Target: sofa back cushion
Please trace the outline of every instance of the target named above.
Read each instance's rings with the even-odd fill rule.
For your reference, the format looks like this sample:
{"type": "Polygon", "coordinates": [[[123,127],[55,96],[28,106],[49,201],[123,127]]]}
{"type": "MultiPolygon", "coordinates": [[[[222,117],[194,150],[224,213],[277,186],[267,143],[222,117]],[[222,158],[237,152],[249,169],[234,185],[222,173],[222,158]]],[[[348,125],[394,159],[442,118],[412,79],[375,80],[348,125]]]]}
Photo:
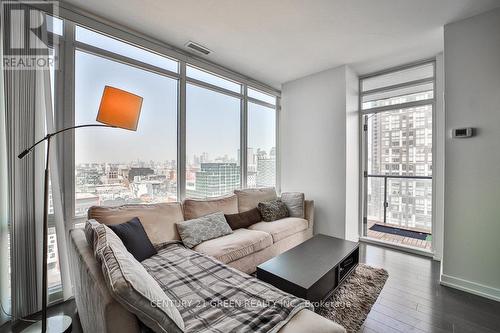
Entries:
{"type": "Polygon", "coordinates": [[[238,201],[238,208],[239,212],[245,212],[257,207],[259,202],[263,202],[270,201],[278,199],[276,193],[274,186],[269,188],[246,189],[240,190],[235,190],[234,193],[236,194],[238,201]]]}
{"type": "Polygon", "coordinates": [[[305,214],[305,198],[304,193],[298,192],[283,192],[280,199],[286,206],[289,212],[290,217],[304,218],[305,214]]]}
{"type": "Polygon", "coordinates": [[[184,322],[178,310],[156,281],[146,270],[127,250],[118,236],[105,225],[99,224],[94,229],[96,259],[101,263],[101,267],[105,281],[112,296],[128,310],[133,313],[147,326],[155,332],[181,333],[185,330],[184,322]]]}
{"type": "Polygon", "coordinates": [[[124,223],[135,217],[139,218],[149,239],[155,246],[173,240],[180,240],[175,224],[176,223],[184,220],[182,211],[182,207],[180,203],[174,203],[140,204],[125,205],[117,207],[94,206],[88,209],[88,218],[93,219],[105,225],[111,225],[124,223]]]}
{"type": "Polygon", "coordinates": [[[189,220],[194,219],[210,214],[218,212],[222,212],[224,214],[233,214],[238,213],[238,200],[236,195],[230,195],[221,197],[206,199],[188,199],[184,200],[183,204],[185,220],[189,220]]]}

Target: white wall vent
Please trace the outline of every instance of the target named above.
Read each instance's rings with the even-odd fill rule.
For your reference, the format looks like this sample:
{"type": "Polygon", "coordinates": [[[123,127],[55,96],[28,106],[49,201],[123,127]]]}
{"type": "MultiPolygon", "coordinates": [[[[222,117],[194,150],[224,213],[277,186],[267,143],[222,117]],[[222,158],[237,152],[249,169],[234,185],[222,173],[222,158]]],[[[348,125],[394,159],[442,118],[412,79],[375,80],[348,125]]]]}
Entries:
{"type": "Polygon", "coordinates": [[[213,52],[212,51],[205,47],[197,43],[190,41],[188,41],[184,46],[198,53],[200,53],[204,55],[208,55],[213,52]]]}

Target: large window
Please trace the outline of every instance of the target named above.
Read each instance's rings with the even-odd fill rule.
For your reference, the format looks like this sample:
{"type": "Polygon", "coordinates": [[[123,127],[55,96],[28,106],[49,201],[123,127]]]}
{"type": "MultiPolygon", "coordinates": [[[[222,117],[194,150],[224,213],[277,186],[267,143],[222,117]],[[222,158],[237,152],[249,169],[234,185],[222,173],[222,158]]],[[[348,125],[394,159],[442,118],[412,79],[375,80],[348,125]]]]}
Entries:
{"type": "Polygon", "coordinates": [[[136,133],[120,129],[86,128],[75,132],[75,216],[85,215],[88,208],[93,205],[115,206],[127,203],[157,203],[177,200],[177,80],[135,67],[81,51],[77,51],[75,57],[75,124],[87,124],[94,123],[104,86],[109,85],[132,92],[144,98],[140,122],[136,133]]]}
{"type": "Polygon", "coordinates": [[[227,194],[240,187],[240,165],[239,161],[240,139],[240,100],[236,98],[190,84],[187,84],[186,124],[186,196],[196,198],[202,198],[219,196],[227,194]]]}
{"type": "MultiPolygon", "coordinates": [[[[51,72],[52,92],[56,129],[83,124],[94,124],[104,86],[109,85],[132,92],[144,98],[137,132],[107,128],[85,128],[66,133],[57,148],[60,152],[64,220],[73,225],[81,226],[91,205],[113,206],[130,203],[156,203],[182,200],[186,197],[205,198],[227,194],[240,187],[276,186],[279,182],[276,171],[277,159],[276,121],[280,92],[234,73],[209,64],[161,45],[92,20],[73,12],[72,15],[79,22],[48,16],[48,30],[53,48],[59,61],[58,70],[51,72]],[[106,31],[96,31],[96,26],[106,31]]],[[[54,221],[52,199],[50,192],[48,267],[50,302],[62,299],[57,237],[54,221]]]]}

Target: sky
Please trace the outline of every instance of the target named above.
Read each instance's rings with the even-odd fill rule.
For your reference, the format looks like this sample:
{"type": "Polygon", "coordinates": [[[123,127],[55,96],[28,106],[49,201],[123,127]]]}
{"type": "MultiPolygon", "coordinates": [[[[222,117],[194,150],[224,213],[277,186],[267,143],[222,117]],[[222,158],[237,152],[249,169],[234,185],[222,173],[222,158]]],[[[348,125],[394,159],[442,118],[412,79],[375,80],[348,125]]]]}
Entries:
{"type": "MultiPolygon", "coordinates": [[[[76,51],[75,60],[75,125],[86,124],[95,122],[101,96],[105,85],[109,85],[132,92],[144,98],[137,133],[121,129],[87,128],[79,130],[75,134],[75,155],[76,163],[99,162],[128,162],[137,160],[148,161],[176,160],[177,140],[177,80],[80,51],[76,51]]],[[[236,98],[188,84],[186,106],[186,145],[188,161],[192,160],[192,156],[207,152],[211,158],[227,155],[231,158],[237,159],[237,154],[240,144],[240,100],[236,98]]],[[[248,110],[249,116],[248,121],[249,147],[269,150],[275,146],[275,111],[259,105],[250,103],[248,110]]],[[[95,46],[105,47],[119,53],[126,54],[131,51],[135,58],[143,56],[128,47],[106,43],[94,34],[80,31],[76,36],[95,46]]],[[[156,58],[148,59],[161,65],[156,58]]],[[[166,62],[165,66],[172,65],[166,62]]]]}

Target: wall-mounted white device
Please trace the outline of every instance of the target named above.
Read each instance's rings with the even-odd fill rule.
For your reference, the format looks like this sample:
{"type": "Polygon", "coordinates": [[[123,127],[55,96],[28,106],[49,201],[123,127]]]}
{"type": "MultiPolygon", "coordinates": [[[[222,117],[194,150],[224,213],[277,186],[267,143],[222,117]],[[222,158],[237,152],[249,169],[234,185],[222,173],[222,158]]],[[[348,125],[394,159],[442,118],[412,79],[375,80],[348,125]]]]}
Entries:
{"type": "Polygon", "coordinates": [[[461,128],[453,129],[452,132],[452,137],[455,138],[468,138],[473,136],[474,134],[474,129],[470,127],[466,128],[461,128]]]}

